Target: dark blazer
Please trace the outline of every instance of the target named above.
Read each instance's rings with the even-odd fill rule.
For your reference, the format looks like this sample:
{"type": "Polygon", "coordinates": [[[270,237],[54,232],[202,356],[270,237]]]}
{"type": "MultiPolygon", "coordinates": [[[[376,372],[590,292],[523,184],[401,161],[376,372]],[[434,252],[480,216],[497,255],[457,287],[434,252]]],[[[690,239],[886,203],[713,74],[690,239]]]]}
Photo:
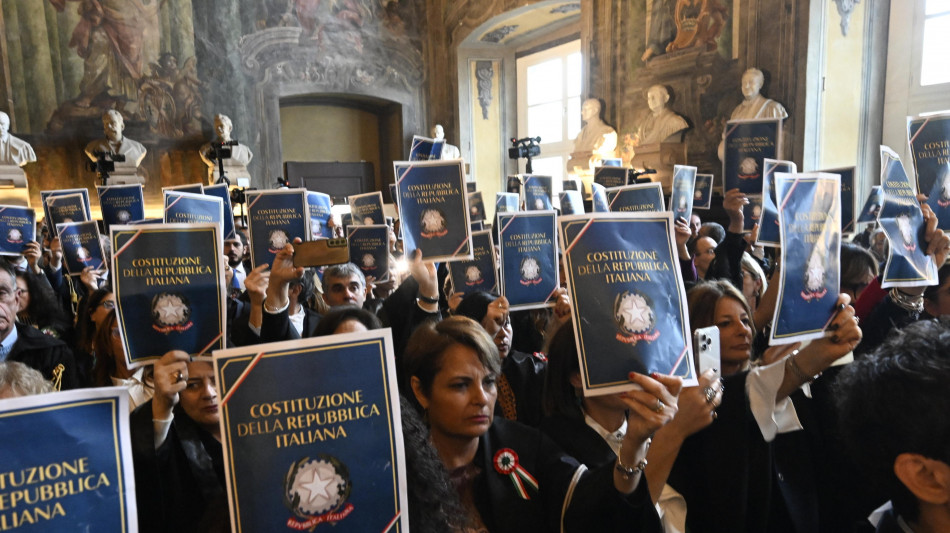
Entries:
{"type": "MultiPolygon", "coordinates": [[[[489,530],[496,533],[535,531],[559,531],[565,499],[581,464],[561,450],[546,436],[536,429],[502,419],[496,418],[488,432],[481,437],[474,461],[481,472],[474,480],[473,492],[476,506],[482,519],[489,530]],[[497,471],[494,462],[495,453],[506,448],[517,454],[519,464],[538,481],[538,491],[526,486],[530,500],[520,497],[510,477],[497,471]]],[[[660,532],[661,527],[646,484],[642,481],[632,495],[622,496],[613,486],[613,464],[608,464],[581,474],[570,496],[570,503],[564,515],[565,531],[635,531],[639,533],[660,532]],[[645,528],[641,524],[653,524],[645,528]]]]}
{"type": "Polygon", "coordinates": [[[180,405],[174,407],[174,420],[164,443],[156,450],[154,446],[154,430],[152,420],[152,404],[150,400],[138,408],[131,415],[131,432],[136,488],[136,499],[140,532],[146,533],[173,533],[230,531],[225,487],[222,446],[214,437],[194,423],[184,412],[180,405]]]}
{"type": "MultiPolygon", "coordinates": [[[[541,353],[531,354],[512,350],[502,362],[502,373],[510,385],[513,393],[517,421],[536,428],[541,421],[543,413],[542,402],[547,361],[541,353]]],[[[501,405],[503,400],[500,396],[495,406],[495,415],[504,416],[501,405]]]]}
{"type": "Polygon", "coordinates": [[[64,368],[62,374],[61,390],[67,390],[77,388],[81,385],[81,373],[69,348],[63,341],[42,333],[33,327],[17,323],[17,340],[7,357],[7,361],[17,361],[37,370],[48,380],[52,381],[55,368],[62,363],[64,368]]]}
{"type": "Polygon", "coordinates": [[[303,306],[304,313],[304,317],[301,335],[294,329],[289,318],[289,308],[278,313],[273,313],[263,312],[260,337],[258,342],[264,343],[312,337],[315,329],[321,318],[320,314],[303,306]]]}

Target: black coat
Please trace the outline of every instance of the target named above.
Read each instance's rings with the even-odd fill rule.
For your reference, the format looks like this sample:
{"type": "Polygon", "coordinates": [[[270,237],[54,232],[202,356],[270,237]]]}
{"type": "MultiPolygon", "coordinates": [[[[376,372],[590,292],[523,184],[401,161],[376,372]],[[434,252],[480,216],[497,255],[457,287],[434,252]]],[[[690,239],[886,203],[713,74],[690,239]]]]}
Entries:
{"type": "MultiPolygon", "coordinates": [[[[542,401],[547,363],[543,355],[538,353],[534,355],[512,350],[502,362],[502,373],[509,384],[514,396],[514,405],[517,421],[536,428],[541,420],[543,414],[542,401]]],[[[501,397],[502,393],[499,389],[499,397],[495,407],[495,415],[505,416],[502,406],[503,401],[501,397]]]]}
{"type": "Polygon", "coordinates": [[[17,361],[37,370],[48,380],[52,381],[55,368],[62,363],[64,368],[62,374],[61,390],[75,389],[82,385],[81,380],[81,371],[75,362],[73,354],[69,348],[63,341],[42,333],[33,327],[16,323],[18,338],[7,357],[7,361],[17,361]]]}
{"type": "Polygon", "coordinates": [[[482,471],[474,480],[473,492],[476,506],[483,521],[489,530],[495,533],[539,531],[560,531],[561,517],[564,512],[564,531],[619,531],[643,533],[661,530],[655,508],[652,504],[646,482],[641,482],[632,495],[624,496],[615,490],[613,482],[613,463],[586,471],[575,459],[565,454],[553,441],[536,429],[502,419],[496,418],[488,432],[482,436],[473,463],[482,471]],[[506,447],[517,454],[519,464],[538,481],[539,490],[527,488],[529,499],[520,497],[510,477],[497,471],[494,464],[495,454],[506,447]],[[637,528],[642,523],[654,523],[655,527],[637,528]],[[570,502],[565,512],[564,505],[570,491],[570,502]],[[576,485],[570,490],[577,475],[576,485]]]}
{"type": "Polygon", "coordinates": [[[154,446],[154,432],[152,418],[152,402],[148,401],[131,414],[131,430],[139,530],[144,533],[174,533],[230,531],[228,508],[226,498],[222,446],[214,437],[191,420],[179,405],[174,408],[174,420],[164,443],[156,450],[154,446]]]}

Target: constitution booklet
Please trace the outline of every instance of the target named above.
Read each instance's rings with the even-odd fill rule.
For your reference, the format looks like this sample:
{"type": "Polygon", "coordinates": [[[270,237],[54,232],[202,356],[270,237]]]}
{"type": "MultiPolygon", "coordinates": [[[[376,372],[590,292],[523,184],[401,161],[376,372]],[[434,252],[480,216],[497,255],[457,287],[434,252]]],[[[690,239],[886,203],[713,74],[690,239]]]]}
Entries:
{"type": "Polygon", "coordinates": [[[314,240],[322,238],[333,238],[333,230],[330,224],[332,202],[330,196],[324,193],[311,191],[307,191],[306,195],[307,203],[309,209],[311,237],[309,240],[314,240]]]}
{"type": "Polygon", "coordinates": [[[603,185],[606,189],[625,186],[629,183],[628,180],[629,169],[621,167],[611,166],[601,166],[594,169],[594,182],[603,185]]]}
{"type": "Polygon", "coordinates": [[[210,186],[203,186],[203,194],[209,196],[220,198],[222,202],[223,217],[222,219],[223,229],[222,233],[224,241],[237,238],[235,233],[234,216],[229,187],[226,183],[221,183],[210,186]]]}
{"type": "MultiPolygon", "coordinates": [[[[760,224],[756,244],[771,247],[780,247],[780,231],[778,217],[778,202],[776,196],[775,177],[777,172],[792,174],[797,173],[797,165],[793,162],[766,158],[763,162],[763,188],[761,196],[761,211],[760,218],[756,223],[760,224]]],[[[747,219],[744,223],[744,229],[751,230],[752,226],[747,219]]]]}
{"type": "Polygon", "coordinates": [[[126,185],[97,186],[97,190],[103,222],[106,230],[113,224],[127,224],[145,218],[143,188],[142,184],[130,184],[126,185]]]}
{"type": "Polygon", "coordinates": [[[70,276],[80,276],[85,268],[91,267],[95,270],[100,270],[109,267],[105,263],[105,255],[101,246],[100,235],[96,221],[57,224],[57,230],[60,238],[66,270],[70,276]]]}
{"type": "Polygon", "coordinates": [[[856,230],[855,210],[856,211],[854,188],[854,183],[856,168],[855,166],[816,171],[822,173],[835,174],[839,175],[840,179],[841,197],[841,216],[842,234],[854,234],[856,230]]]}
{"type": "Polygon", "coordinates": [[[0,205],[0,255],[13,256],[21,255],[27,243],[36,240],[36,229],[35,212],[32,208],[20,206],[0,205]]]}
{"type": "Polygon", "coordinates": [[[204,186],[200,183],[193,183],[190,184],[162,187],[163,196],[166,191],[173,191],[194,194],[203,194],[204,186]]]}
{"type": "Polygon", "coordinates": [[[449,274],[455,292],[468,294],[477,291],[483,291],[497,294],[497,268],[494,247],[490,230],[474,231],[472,235],[474,258],[470,260],[455,261],[447,264],[449,274]]]}
{"type": "Polygon", "coordinates": [[[89,191],[85,188],[77,188],[73,189],[63,189],[47,191],[40,191],[40,199],[43,206],[45,219],[47,225],[52,236],[55,236],[55,223],[65,222],[62,220],[53,221],[48,206],[48,200],[50,197],[71,195],[78,194],[82,196],[82,206],[83,214],[74,216],[68,221],[79,221],[92,220],[92,216],[89,197],[89,191]]]}
{"type": "Polygon", "coordinates": [[[556,212],[552,211],[528,211],[516,213],[503,213],[498,216],[501,275],[501,294],[507,298],[512,310],[554,306],[552,298],[559,285],[559,273],[557,255],[557,237],[555,225],[556,212]]]}
{"type": "Polygon", "coordinates": [[[350,226],[347,231],[347,240],[349,252],[349,261],[358,267],[366,277],[371,276],[378,281],[383,281],[389,278],[390,229],[388,225],[374,225],[350,226]]]}
{"type": "Polygon", "coordinates": [[[670,208],[674,215],[674,220],[681,219],[688,223],[691,217],[693,206],[696,174],[697,168],[693,166],[681,165],[674,165],[674,170],[670,208]]]}
{"type": "Polygon", "coordinates": [[[224,211],[223,200],[217,196],[183,192],[175,190],[167,190],[163,191],[164,199],[164,223],[180,223],[184,224],[195,223],[217,223],[221,229],[222,237],[224,233],[224,211]]]}
{"type": "Polygon", "coordinates": [[[0,467],[4,480],[0,488],[0,531],[27,532],[138,532],[138,522],[129,423],[128,391],[123,387],[83,389],[3,399],[0,404],[0,467]]]}
{"type": "Polygon", "coordinates": [[[479,190],[474,192],[467,192],[468,196],[470,219],[471,223],[479,222],[483,222],[486,220],[485,209],[482,194],[479,190]]]}
{"type": "Polygon", "coordinates": [[[777,173],[775,177],[776,197],[781,199],[778,208],[781,248],[781,270],[780,285],[769,344],[785,344],[823,337],[825,328],[834,317],[840,286],[840,248],[841,236],[840,213],[840,179],[838,175],[819,173],[777,173]]]}
{"type": "Polygon", "coordinates": [[[908,142],[913,158],[918,193],[928,196],[927,202],[938,218],[938,227],[943,230],[950,230],[950,112],[924,117],[908,118],[908,142]]]}
{"type": "Polygon", "coordinates": [[[296,238],[306,241],[310,235],[310,210],[307,201],[307,191],[303,189],[278,189],[266,190],[246,191],[249,241],[251,249],[251,260],[254,267],[263,264],[272,264],[277,252],[296,238]]]}
{"type": "Polygon", "coordinates": [[[425,261],[448,261],[472,258],[471,227],[467,194],[461,160],[421,162],[395,162],[394,167],[397,184],[399,215],[405,252],[409,258],[419,248],[425,261]]]}
{"type": "Polygon", "coordinates": [[[925,223],[919,202],[916,197],[916,190],[907,175],[898,155],[889,148],[881,146],[882,161],[881,180],[884,200],[878,215],[878,222],[885,233],[889,242],[888,257],[881,280],[881,288],[924,286],[934,285],[938,282],[936,266],[932,257],[926,254],[927,244],[924,238],[924,229],[925,223]]]}
{"type": "Polygon", "coordinates": [[[382,192],[375,192],[349,196],[348,199],[353,219],[354,225],[376,225],[385,224],[385,216],[383,212],[383,203],[382,192]]]}
{"type": "Polygon", "coordinates": [[[435,139],[423,137],[418,135],[414,135],[411,144],[409,161],[420,161],[441,160],[442,149],[445,143],[444,139],[435,139]]]}
{"type": "Polygon", "coordinates": [[[782,139],[782,118],[760,119],[728,121],[725,127],[724,156],[723,162],[724,192],[737,188],[747,195],[761,195],[764,159],[778,159],[781,153],[782,139]]]}
{"type": "Polygon", "coordinates": [[[601,185],[596,183],[591,183],[591,190],[592,212],[610,212],[610,208],[606,191],[606,188],[601,185]]]}
{"type": "Polygon", "coordinates": [[[73,194],[49,196],[45,202],[45,206],[47,217],[46,222],[52,236],[57,236],[56,230],[56,226],[62,223],[76,222],[92,220],[85,209],[83,195],[78,193],[73,194]]]}
{"type": "Polygon", "coordinates": [[[152,363],[170,350],[182,350],[193,356],[208,355],[213,350],[225,347],[226,309],[222,241],[219,224],[199,224],[114,225],[111,230],[113,288],[116,300],[116,312],[121,340],[130,368],[152,363]]]}
{"type": "Polygon", "coordinates": [[[519,210],[519,195],[515,193],[496,192],[496,203],[495,208],[496,216],[498,213],[515,212],[519,210]]]}
{"type": "Polygon", "coordinates": [[[526,210],[549,210],[553,209],[552,198],[552,177],[548,176],[532,175],[525,175],[523,179],[522,196],[523,204],[526,210]]]}
{"type": "Polygon", "coordinates": [[[699,209],[707,210],[711,208],[711,203],[714,180],[714,174],[696,174],[696,179],[694,193],[694,199],[693,204],[694,208],[699,209]]]}
{"type": "Polygon", "coordinates": [[[876,222],[884,201],[884,194],[881,185],[876,185],[871,187],[868,197],[858,216],[857,222],[861,223],[876,222]]]}
{"type": "Polygon", "coordinates": [[[578,191],[574,190],[568,190],[559,192],[559,202],[561,209],[561,214],[563,215],[584,214],[585,212],[582,194],[578,191]]]}
{"type": "Polygon", "coordinates": [[[274,531],[303,531],[366,532],[408,531],[404,445],[396,371],[390,329],[381,329],[355,334],[344,334],[218,351],[214,354],[215,373],[220,394],[220,423],[232,532],[251,533],[274,531]]]}
{"type": "Polygon", "coordinates": [[[609,213],[562,217],[559,221],[560,243],[572,306],[572,312],[584,395],[601,395],[627,391],[636,388],[628,379],[629,372],[648,374],[654,372],[682,377],[685,385],[696,385],[696,379],[684,287],[673,235],[674,222],[671,212],[609,213]]]}
{"type": "Polygon", "coordinates": [[[657,212],[665,211],[664,197],[661,184],[657,182],[651,182],[607,189],[606,194],[607,201],[611,212],[638,212],[642,211],[657,212]]]}

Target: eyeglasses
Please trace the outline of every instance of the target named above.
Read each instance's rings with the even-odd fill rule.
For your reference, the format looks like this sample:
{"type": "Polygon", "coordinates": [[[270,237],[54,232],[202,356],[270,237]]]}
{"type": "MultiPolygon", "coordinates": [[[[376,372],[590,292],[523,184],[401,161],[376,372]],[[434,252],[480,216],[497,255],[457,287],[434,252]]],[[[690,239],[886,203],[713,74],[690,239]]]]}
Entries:
{"type": "Polygon", "coordinates": [[[108,310],[114,310],[116,306],[114,301],[108,300],[106,301],[100,302],[97,307],[102,307],[108,310]]]}

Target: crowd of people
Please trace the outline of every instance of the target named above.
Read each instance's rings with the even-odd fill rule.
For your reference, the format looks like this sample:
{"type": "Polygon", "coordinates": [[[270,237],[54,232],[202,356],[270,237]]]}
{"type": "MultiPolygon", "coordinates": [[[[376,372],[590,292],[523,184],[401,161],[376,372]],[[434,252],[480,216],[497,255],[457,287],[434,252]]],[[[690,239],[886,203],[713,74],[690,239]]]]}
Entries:
{"type": "MultiPolygon", "coordinates": [[[[679,377],[630,373],[633,390],[617,395],[584,396],[567,289],[556,291],[550,308],[513,312],[504,296],[453,287],[445,266],[421,260],[418,252],[404,256],[407,272],[392,271],[386,280],[367,279],[353,263],[310,269],[295,267],[290,243],[280,250],[272,264],[251,267],[244,230],[224,243],[228,295],[228,344],[234,347],[391,327],[402,406],[410,521],[413,531],[516,531],[757,532],[950,531],[950,426],[944,417],[950,373],[950,323],[939,318],[950,313],[950,238],[937,228],[935,215],[923,205],[926,227],[919,244],[940,268],[937,286],[881,289],[887,242],[873,226],[841,246],[841,291],[825,336],[804,345],[767,345],[780,284],[776,250],[755,246],[755,234],[743,234],[745,196],[735,189],[724,194],[725,227],[697,216],[676,222],[675,237],[692,329],[716,326],[720,333],[720,366],[700,374],[697,387],[685,387],[679,377]],[[500,455],[512,451],[533,480],[520,488],[495,467],[500,455]]],[[[74,279],[64,274],[61,244],[54,239],[27,245],[23,255],[0,263],[0,398],[84,387],[122,386],[129,392],[139,530],[148,532],[229,531],[217,393],[212,365],[172,350],[151,366],[129,370],[121,342],[109,272],[88,269],[74,279]]]]}

